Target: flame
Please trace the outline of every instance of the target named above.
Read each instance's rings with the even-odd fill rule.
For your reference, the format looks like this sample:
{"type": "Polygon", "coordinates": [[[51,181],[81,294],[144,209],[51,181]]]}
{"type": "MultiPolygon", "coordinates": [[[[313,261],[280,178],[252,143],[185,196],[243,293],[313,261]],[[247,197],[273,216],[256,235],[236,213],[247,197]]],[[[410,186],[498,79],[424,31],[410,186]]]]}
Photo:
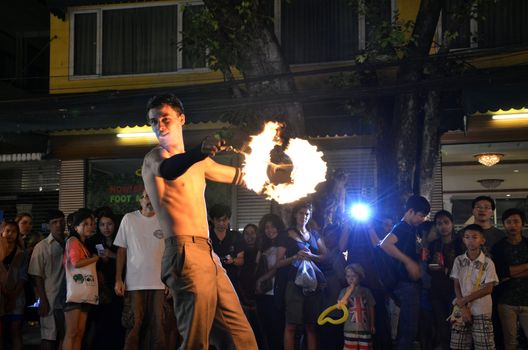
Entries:
{"type": "Polygon", "coordinates": [[[251,137],[249,145],[251,152],[246,154],[243,167],[244,176],[244,180],[248,188],[258,193],[262,193],[266,195],[267,199],[272,199],[281,204],[289,203],[304,197],[309,194],[315,192],[315,187],[321,182],[325,181],[327,168],[326,162],[322,160],[323,153],[318,151],[316,146],[311,145],[308,141],[297,138],[291,139],[284,153],[291,158],[293,166],[290,183],[272,184],[267,174],[268,167],[271,163],[270,153],[276,145],[282,145],[277,133],[282,124],[275,122],[267,122],[263,131],[259,134],[251,137]]]}

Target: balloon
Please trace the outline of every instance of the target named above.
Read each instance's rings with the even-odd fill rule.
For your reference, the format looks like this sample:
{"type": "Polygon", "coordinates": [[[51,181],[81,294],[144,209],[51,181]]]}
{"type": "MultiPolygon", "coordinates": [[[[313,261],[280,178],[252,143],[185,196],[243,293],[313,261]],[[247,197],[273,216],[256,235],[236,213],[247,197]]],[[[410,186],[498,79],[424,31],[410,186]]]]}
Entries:
{"type": "Polygon", "coordinates": [[[329,323],[334,325],[338,325],[343,323],[348,319],[349,315],[348,309],[346,305],[344,304],[336,304],[327,308],[322,312],[318,318],[317,322],[319,325],[323,325],[328,322],[329,323]],[[343,311],[343,316],[340,318],[336,320],[328,316],[328,314],[334,310],[337,310],[340,309],[343,311]]]}

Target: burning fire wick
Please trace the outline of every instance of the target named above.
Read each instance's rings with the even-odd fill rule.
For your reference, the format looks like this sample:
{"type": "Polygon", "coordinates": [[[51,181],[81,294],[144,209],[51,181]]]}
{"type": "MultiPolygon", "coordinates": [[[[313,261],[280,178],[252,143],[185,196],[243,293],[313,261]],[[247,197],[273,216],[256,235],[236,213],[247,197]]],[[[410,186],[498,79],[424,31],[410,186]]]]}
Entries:
{"type": "Polygon", "coordinates": [[[317,150],[316,146],[311,145],[307,140],[296,138],[290,139],[284,153],[291,161],[291,164],[276,164],[271,162],[271,153],[275,146],[281,146],[282,142],[278,136],[282,124],[275,122],[267,122],[259,135],[252,135],[248,147],[251,151],[247,153],[238,152],[244,156],[243,170],[244,178],[247,188],[276,201],[280,204],[290,203],[316,191],[315,186],[319,183],[325,181],[327,168],[326,163],[322,158],[324,154],[317,150]]]}

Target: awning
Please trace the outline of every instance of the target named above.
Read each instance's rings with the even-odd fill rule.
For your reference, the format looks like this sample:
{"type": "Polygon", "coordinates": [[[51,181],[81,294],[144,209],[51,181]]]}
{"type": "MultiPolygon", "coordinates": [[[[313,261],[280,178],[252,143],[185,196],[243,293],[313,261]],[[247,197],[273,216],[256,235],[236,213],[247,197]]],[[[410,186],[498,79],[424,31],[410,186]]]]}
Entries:
{"type": "Polygon", "coordinates": [[[146,125],[146,103],[152,96],[165,93],[173,93],[183,101],[188,123],[218,121],[229,106],[216,103],[230,98],[228,88],[216,86],[197,86],[181,88],[163,88],[121,91],[107,91],[91,93],[55,95],[0,101],[0,129],[14,133],[45,133],[64,130],[110,128],[142,125],[146,125]]]}
{"type": "Polygon", "coordinates": [[[497,86],[491,86],[483,88],[468,88],[463,90],[463,98],[464,110],[467,115],[478,113],[496,112],[500,109],[504,110],[515,109],[528,108],[528,82],[497,86]]]}

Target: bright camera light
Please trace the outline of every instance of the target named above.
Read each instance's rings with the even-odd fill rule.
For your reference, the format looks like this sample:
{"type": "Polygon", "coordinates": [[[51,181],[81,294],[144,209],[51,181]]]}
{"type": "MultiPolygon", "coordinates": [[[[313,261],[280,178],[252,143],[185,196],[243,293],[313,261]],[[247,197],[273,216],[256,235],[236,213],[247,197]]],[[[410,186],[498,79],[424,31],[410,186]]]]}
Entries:
{"type": "Polygon", "coordinates": [[[350,210],[350,214],[352,218],[358,221],[367,221],[370,217],[371,213],[371,209],[370,208],[367,204],[361,203],[355,203],[357,204],[353,204],[350,210]]]}

